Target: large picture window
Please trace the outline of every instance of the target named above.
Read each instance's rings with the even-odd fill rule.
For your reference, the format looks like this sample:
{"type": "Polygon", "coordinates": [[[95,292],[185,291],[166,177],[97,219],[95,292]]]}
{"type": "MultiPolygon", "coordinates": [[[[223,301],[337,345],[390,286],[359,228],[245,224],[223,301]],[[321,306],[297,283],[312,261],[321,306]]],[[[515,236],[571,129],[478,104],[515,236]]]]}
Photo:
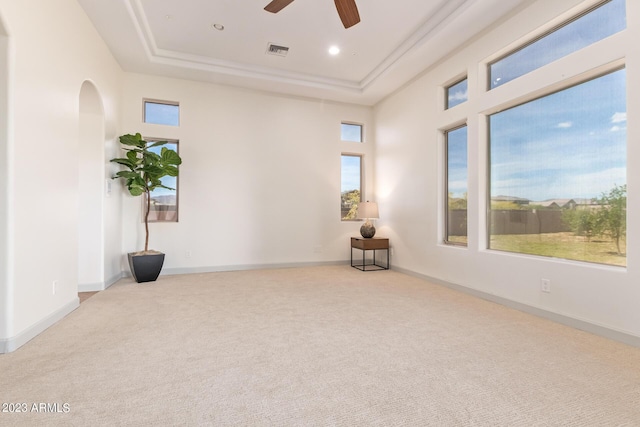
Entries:
{"type": "Polygon", "coordinates": [[[362,179],[362,156],[353,154],[343,154],[341,157],[341,220],[355,220],[357,217],[357,210],[358,204],[362,199],[362,189],[361,185],[362,179]]]}
{"type": "Polygon", "coordinates": [[[626,28],[626,15],[625,0],[610,0],[603,3],[519,49],[503,57],[489,65],[489,89],[500,86],[514,79],[601,40],[626,28]]]}
{"type": "Polygon", "coordinates": [[[446,229],[445,242],[450,244],[467,245],[467,195],[468,191],[467,176],[468,172],[467,167],[467,126],[464,125],[445,132],[446,178],[446,192],[447,196],[446,205],[446,229]]]}
{"type": "Polygon", "coordinates": [[[626,70],[620,69],[585,82],[494,114],[489,117],[490,159],[490,189],[489,248],[499,250],[621,266],[626,266],[626,70]]]}

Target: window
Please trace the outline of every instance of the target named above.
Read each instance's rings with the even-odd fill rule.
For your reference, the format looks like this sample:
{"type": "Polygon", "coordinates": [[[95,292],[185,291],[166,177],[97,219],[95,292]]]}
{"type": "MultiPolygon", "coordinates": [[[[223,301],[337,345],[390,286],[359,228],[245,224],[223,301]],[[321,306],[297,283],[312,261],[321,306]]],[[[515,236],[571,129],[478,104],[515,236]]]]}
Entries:
{"type": "Polygon", "coordinates": [[[596,78],[489,116],[490,160],[490,191],[489,246],[492,249],[613,265],[626,266],[626,69],[619,69],[596,78]]]}
{"type": "MultiPolygon", "coordinates": [[[[174,189],[157,188],[150,194],[151,200],[149,219],[150,222],[178,222],[178,177],[166,176],[161,179],[162,184],[167,187],[174,189]]],[[[150,151],[160,155],[162,147],[168,148],[178,152],[178,141],[170,139],[168,144],[151,148],[150,151]]],[[[163,140],[161,139],[146,139],[150,143],[163,140]]],[[[146,204],[146,199],[142,201],[146,204]]]]}
{"type": "Polygon", "coordinates": [[[179,104],[177,103],[165,101],[157,101],[143,100],[144,110],[144,116],[143,118],[145,123],[165,125],[175,126],[179,126],[179,104]]]}
{"type": "Polygon", "coordinates": [[[492,89],[576,51],[618,32],[626,28],[626,19],[625,0],[610,0],[568,22],[516,51],[494,62],[489,65],[489,87],[492,89]]]}
{"type": "Polygon", "coordinates": [[[447,195],[446,208],[446,229],[445,242],[452,244],[467,245],[467,126],[464,125],[445,132],[446,178],[446,191],[447,195]]]}
{"type": "Polygon", "coordinates": [[[358,204],[361,200],[362,190],[361,186],[362,178],[362,155],[344,154],[341,157],[341,220],[353,220],[357,218],[357,210],[358,204]]]}
{"type": "Polygon", "coordinates": [[[446,102],[445,109],[448,109],[467,101],[468,97],[467,78],[466,78],[445,88],[446,98],[446,102]]]}
{"type": "Polygon", "coordinates": [[[342,123],[341,126],[341,141],[359,142],[363,142],[363,126],[358,124],[342,123]]]}

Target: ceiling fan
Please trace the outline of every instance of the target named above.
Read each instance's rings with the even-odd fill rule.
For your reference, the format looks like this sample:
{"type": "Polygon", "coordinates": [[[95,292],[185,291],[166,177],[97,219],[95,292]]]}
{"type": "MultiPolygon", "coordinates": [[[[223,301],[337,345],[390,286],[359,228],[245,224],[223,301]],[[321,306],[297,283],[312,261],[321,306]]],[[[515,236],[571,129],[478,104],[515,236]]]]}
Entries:
{"type": "MultiPolygon", "coordinates": [[[[360,22],[360,19],[355,0],[334,0],[340,18],[345,28],[349,28],[354,25],[360,22]]],[[[263,9],[272,13],[277,13],[294,1],[292,0],[273,0],[263,9]]]]}

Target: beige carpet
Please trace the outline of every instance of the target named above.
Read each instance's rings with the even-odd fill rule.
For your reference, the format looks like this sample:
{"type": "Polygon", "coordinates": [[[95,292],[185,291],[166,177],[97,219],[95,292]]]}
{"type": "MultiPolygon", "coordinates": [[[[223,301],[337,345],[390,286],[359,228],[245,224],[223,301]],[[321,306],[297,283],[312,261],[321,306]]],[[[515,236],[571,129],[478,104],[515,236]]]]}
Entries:
{"type": "Polygon", "coordinates": [[[640,350],[437,286],[393,271],[362,272],[346,266],[304,268],[166,276],[151,284],[136,284],[126,279],[87,300],[80,308],[17,351],[0,356],[0,400],[4,403],[27,403],[28,413],[0,413],[0,425],[155,426],[186,425],[243,426],[640,426],[640,350]],[[32,413],[33,404],[46,403],[54,413],[32,413]]]}

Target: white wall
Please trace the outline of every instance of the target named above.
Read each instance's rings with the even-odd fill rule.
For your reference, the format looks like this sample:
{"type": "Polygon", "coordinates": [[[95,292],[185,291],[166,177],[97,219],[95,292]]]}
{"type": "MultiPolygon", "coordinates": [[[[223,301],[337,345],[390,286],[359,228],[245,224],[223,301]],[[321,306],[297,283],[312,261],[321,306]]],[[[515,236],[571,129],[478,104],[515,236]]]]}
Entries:
{"type": "Polygon", "coordinates": [[[9,104],[8,100],[9,94],[9,42],[2,17],[0,13],[0,338],[6,337],[8,333],[9,293],[8,247],[8,238],[9,234],[8,223],[8,212],[9,166],[9,153],[8,149],[9,127],[9,104]]]}
{"type": "MultiPolygon", "coordinates": [[[[85,80],[92,80],[102,98],[105,112],[105,141],[113,146],[116,133],[122,72],[80,7],[75,0],[30,0],[26,1],[0,0],[0,14],[7,27],[12,50],[10,67],[12,76],[10,105],[12,130],[7,145],[11,154],[12,174],[9,181],[8,219],[2,218],[10,231],[7,253],[0,253],[12,272],[11,282],[6,284],[10,298],[5,305],[11,308],[2,314],[7,326],[0,340],[14,340],[12,345],[28,338],[55,319],[77,306],[78,264],[78,248],[79,100],[80,88],[85,80]],[[52,281],[59,281],[55,296],[52,290],[52,281]]],[[[106,218],[105,227],[119,228],[119,216],[106,218]]],[[[118,259],[121,245],[118,241],[117,248],[106,248],[107,254],[118,259]]],[[[109,209],[112,214],[120,209],[116,200],[109,209]]]]}
{"type": "Polygon", "coordinates": [[[595,3],[563,0],[558,2],[538,1],[429,70],[403,89],[377,106],[375,110],[376,132],[376,191],[380,204],[381,230],[390,236],[394,250],[393,265],[405,270],[559,315],[640,337],[640,270],[640,229],[635,215],[640,186],[640,155],[638,122],[640,118],[640,53],[635,42],[640,36],[640,12],[638,2],[628,2],[627,30],[586,50],[558,61],[490,93],[484,93],[485,71],[482,62],[561,15],[572,12],[570,8],[595,3]],[[626,55],[628,82],[628,199],[627,269],[510,254],[486,250],[485,213],[487,196],[487,141],[481,113],[494,109],[512,98],[528,92],[534,86],[545,92],[548,81],[577,78],[581,69],[596,64],[596,58],[607,58],[607,62],[618,61],[626,55]],[[468,118],[469,174],[469,244],[467,249],[442,245],[444,191],[443,182],[444,171],[443,144],[438,129],[461,123],[468,118]],[[468,72],[470,101],[443,113],[442,85],[468,72]],[[540,293],[540,281],[542,277],[552,280],[551,294],[540,293]]]}
{"type": "MultiPolygon", "coordinates": [[[[250,267],[254,266],[344,261],[349,259],[349,236],[358,234],[361,223],[340,221],[340,169],[342,152],[362,152],[365,157],[365,196],[371,198],[373,187],[373,125],[371,108],[289,97],[211,84],[131,74],[127,74],[124,93],[123,115],[124,133],[140,132],[146,137],[180,139],[179,151],[183,161],[179,178],[179,223],[151,223],[150,248],[167,253],[163,273],[250,267]],[[180,102],[180,127],[142,124],[142,98],[180,102]],[[340,137],[341,120],[365,124],[366,143],[341,142],[340,137]]],[[[125,200],[125,251],[142,250],[144,235],[141,219],[140,199],[127,196],[125,200]]]]}

